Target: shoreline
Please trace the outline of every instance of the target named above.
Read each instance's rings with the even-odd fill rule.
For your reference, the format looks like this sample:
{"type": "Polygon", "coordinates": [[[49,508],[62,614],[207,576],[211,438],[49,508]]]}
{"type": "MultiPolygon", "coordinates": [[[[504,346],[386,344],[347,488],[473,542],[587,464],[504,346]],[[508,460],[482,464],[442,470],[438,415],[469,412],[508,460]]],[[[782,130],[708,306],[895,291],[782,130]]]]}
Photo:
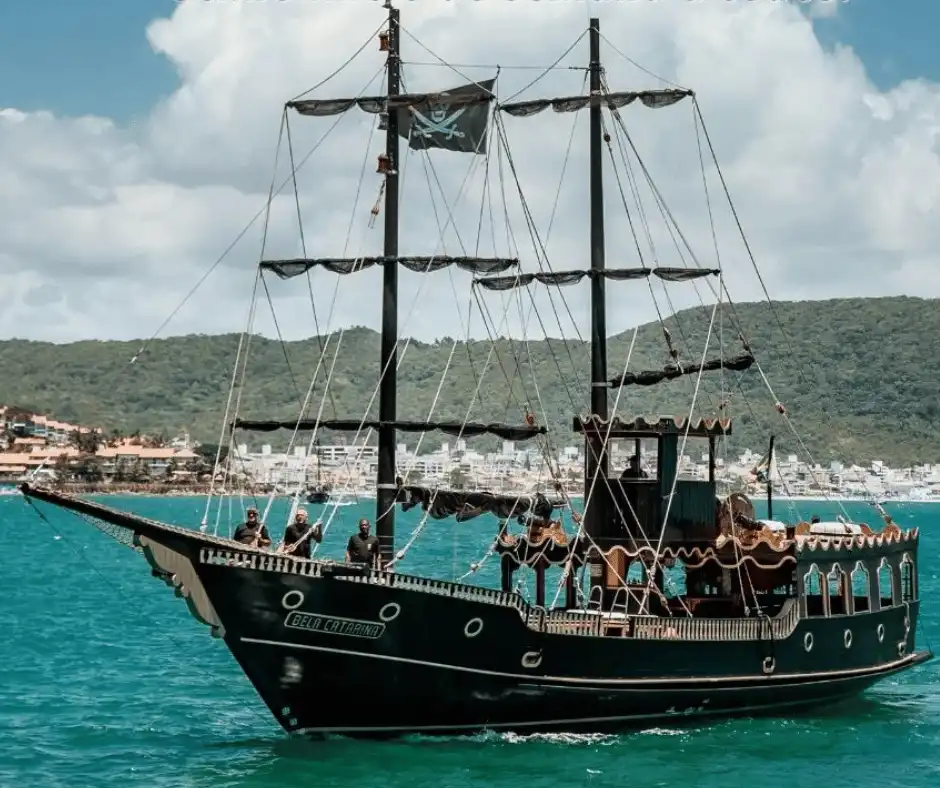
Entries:
{"type": "MultiPolygon", "coordinates": [[[[203,498],[209,496],[209,485],[190,485],[183,487],[165,487],[153,484],[136,484],[111,485],[77,484],[56,485],[56,489],[66,493],[104,497],[203,498]]],[[[781,496],[774,496],[774,502],[787,503],[799,502],[824,504],[841,503],[860,503],[871,504],[876,501],[883,506],[898,504],[940,504],[940,499],[930,500],[906,498],[874,499],[870,497],[846,495],[836,495],[827,497],[809,496],[781,496]]],[[[362,493],[347,491],[337,497],[340,502],[371,501],[376,499],[373,492],[362,493]]],[[[255,494],[244,492],[224,493],[217,490],[212,493],[213,497],[268,497],[272,493],[259,491],[255,494]]],[[[19,494],[18,483],[0,483],[0,495],[19,494]]],[[[294,494],[278,492],[273,497],[287,499],[292,498],[294,494]]],[[[574,501],[583,500],[584,495],[577,494],[567,496],[574,501]]],[[[754,503],[764,502],[761,497],[749,496],[754,503]]],[[[330,502],[324,505],[335,504],[336,500],[330,502]]]]}

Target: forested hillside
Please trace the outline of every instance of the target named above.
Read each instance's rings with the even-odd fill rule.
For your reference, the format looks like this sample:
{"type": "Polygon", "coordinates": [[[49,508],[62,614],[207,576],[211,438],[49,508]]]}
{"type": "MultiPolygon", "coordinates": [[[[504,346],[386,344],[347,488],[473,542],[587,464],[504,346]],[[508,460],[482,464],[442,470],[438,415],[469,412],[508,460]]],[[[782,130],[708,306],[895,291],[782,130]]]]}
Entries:
{"type": "MultiPolygon", "coordinates": [[[[940,356],[940,316],[936,301],[900,297],[775,303],[776,319],[768,304],[738,304],[715,324],[709,358],[720,354],[718,339],[723,337],[725,357],[742,351],[733,322],[740,322],[771,386],[817,461],[880,459],[897,464],[940,459],[940,379],[934,363],[940,356]]],[[[113,429],[171,434],[186,428],[199,440],[217,442],[224,411],[238,336],[181,336],[154,342],[137,364],[129,365],[141,342],[83,341],[64,345],[18,340],[0,342],[0,402],[51,414],[60,419],[113,429]]],[[[557,340],[526,343],[502,341],[484,376],[470,420],[521,422],[524,402],[542,419],[540,401],[561,445],[576,442],[570,431],[571,415],[587,410],[589,357],[587,345],[557,340]]],[[[279,342],[254,337],[240,415],[247,418],[296,417],[321,349],[317,338],[287,344],[285,353],[279,342]]],[[[761,449],[772,430],[782,450],[804,454],[775,408],[757,367],[744,373],[707,373],[695,411],[715,415],[720,401],[727,398],[735,424],[734,446],[761,449]]],[[[363,328],[346,330],[323,417],[360,417],[377,381],[378,334],[363,328]]],[[[452,346],[449,339],[430,344],[411,342],[400,366],[399,417],[425,420],[452,346]]],[[[489,343],[481,342],[457,349],[434,418],[463,420],[485,364],[489,343]]],[[[618,414],[688,414],[695,382],[693,376],[652,387],[633,386],[622,390],[618,414]]],[[[699,309],[683,312],[668,324],[682,361],[699,362],[710,313],[699,309]]],[[[641,327],[629,370],[662,367],[669,359],[660,325],[652,323],[641,327]]],[[[610,339],[609,364],[611,377],[623,370],[631,332],[610,339]]],[[[438,446],[439,438],[431,435],[423,445],[427,450],[438,446]]],[[[323,392],[320,385],[313,399],[314,416],[323,392]]],[[[287,434],[262,436],[275,444],[287,434]]]]}

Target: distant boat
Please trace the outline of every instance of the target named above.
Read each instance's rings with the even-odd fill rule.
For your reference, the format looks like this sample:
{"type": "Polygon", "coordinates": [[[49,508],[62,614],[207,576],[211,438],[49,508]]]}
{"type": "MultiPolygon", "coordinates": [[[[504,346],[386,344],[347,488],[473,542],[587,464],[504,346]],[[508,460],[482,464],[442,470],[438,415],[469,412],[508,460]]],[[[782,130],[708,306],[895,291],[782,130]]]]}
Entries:
{"type": "Polygon", "coordinates": [[[321,463],[320,444],[318,440],[315,445],[315,451],[317,459],[317,478],[316,485],[310,490],[308,490],[306,499],[308,504],[327,504],[330,500],[330,485],[324,485],[321,481],[321,463]]]}
{"type": "Polygon", "coordinates": [[[324,504],[330,501],[330,493],[328,489],[323,489],[318,486],[308,492],[307,497],[307,502],[310,504],[324,504]]]}

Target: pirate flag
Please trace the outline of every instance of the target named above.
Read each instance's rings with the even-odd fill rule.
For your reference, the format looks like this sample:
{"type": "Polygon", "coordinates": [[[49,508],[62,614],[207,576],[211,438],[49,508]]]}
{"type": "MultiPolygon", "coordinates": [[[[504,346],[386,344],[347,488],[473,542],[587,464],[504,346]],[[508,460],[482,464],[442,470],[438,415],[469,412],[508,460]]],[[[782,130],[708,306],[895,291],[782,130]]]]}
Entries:
{"type": "Polygon", "coordinates": [[[490,103],[494,97],[491,92],[496,78],[472,83],[437,93],[427,101],[398,109],[398,134],[409,140],[409,148],[416,150],[424,150],[435,148],[461,152],[485,154],[486,150],[490,103]]]}

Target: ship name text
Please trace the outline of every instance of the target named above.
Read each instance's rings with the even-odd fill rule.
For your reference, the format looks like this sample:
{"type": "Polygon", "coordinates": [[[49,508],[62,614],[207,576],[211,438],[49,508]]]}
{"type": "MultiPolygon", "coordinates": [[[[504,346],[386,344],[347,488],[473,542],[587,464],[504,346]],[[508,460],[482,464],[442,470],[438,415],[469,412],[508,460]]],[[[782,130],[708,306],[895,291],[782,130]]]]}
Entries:
{"type": "Polygon", "coordinates": [[[290,628],[320,633],[371,639],[377,639],[384,633],[385,627],[384,623],[306,613],[291,610],[285,618],[284,625],[290,628]]]}

